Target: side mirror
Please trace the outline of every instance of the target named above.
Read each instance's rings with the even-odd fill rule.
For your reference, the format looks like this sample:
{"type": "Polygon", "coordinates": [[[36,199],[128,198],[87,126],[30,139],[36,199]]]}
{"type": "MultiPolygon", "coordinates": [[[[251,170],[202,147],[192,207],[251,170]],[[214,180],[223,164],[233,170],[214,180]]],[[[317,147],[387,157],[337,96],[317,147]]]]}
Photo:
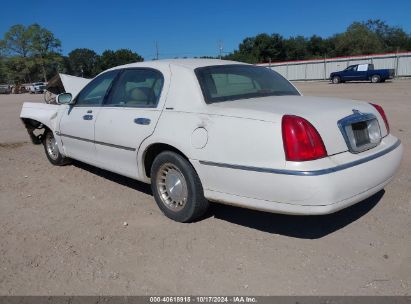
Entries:
{"type": "Polygon", "coordinates": [[[72,94],[70,93],[64,93],[57,95],[57,96],[56,100],[57,104],[68,104],[68,105],[72,104],[72,94]]]}

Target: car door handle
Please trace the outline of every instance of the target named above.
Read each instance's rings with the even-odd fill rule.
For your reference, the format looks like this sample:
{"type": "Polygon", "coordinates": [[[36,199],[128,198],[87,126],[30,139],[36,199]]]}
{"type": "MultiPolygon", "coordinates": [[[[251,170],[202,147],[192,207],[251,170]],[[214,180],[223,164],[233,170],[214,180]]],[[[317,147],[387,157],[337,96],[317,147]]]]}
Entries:
{"type": "Polygon", "coordinates": [[[92,110],[88,110],[87,113],[92,113],[92,110]]]}
{"type": "Polygon", "coordinates": [[[135,120],[134,118],[134,122],[137,124],[144,125],[149,125],[151,121],[150,119],[146,118],[137,118],[135,120]]]}
{"type": "Polygon", "coordinates": [[[93,119],[93,115],[84,115],[83,118],[83,120],[92,120],[93,119]]]}

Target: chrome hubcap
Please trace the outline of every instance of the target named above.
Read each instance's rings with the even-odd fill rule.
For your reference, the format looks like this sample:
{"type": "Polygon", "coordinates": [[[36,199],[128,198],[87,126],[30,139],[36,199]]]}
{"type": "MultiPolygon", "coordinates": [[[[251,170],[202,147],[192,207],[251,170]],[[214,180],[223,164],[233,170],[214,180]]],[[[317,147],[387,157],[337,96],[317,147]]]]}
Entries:
{"type": "Polygon", "coordinates": [[[157,188],[159,196],[165,206],[171,210],[176,211],[183,209],[187,201],[188,192],[187,185],[185,178],[179,169],[173,164],[169,163],[164,163],[159,169],[156,180],[157,188]]]}
{"type": "Polygon", "coordinates": [[[52,159],[55,160],[58,158],[58,148],[56,140],[51,132],[48,132],[46,136],[46,144],[47,152],[52,159]]]}

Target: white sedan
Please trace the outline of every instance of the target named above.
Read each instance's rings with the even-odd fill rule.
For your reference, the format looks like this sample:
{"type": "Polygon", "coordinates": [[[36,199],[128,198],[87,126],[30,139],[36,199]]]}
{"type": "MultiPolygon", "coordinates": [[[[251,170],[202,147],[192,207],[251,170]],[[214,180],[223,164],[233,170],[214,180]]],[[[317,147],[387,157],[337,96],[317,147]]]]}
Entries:
{"type": "Polygon", "coordinates": [[[307,215],[331,213],[361,201],[379,191],[388,183],[398,168],[404,151],[400,141],[390,133],[386,115],[380,106],[366,102],[331,98],[305,97],[289,82],[271,69],[229,61],[196,59],[192,60],[165,60],[129,64],[105,71],[92,80],[78,94],[62,93],[57,98],[58,105],[27,103],[23,105],[21,117],[34,143],[43,144],[48,158],[53,165],[63,165],[74,159],[150,184],[155,200],[166,216],[180,222],[192,221],[202,216],[211,201],[279,213],[307,215]]]}

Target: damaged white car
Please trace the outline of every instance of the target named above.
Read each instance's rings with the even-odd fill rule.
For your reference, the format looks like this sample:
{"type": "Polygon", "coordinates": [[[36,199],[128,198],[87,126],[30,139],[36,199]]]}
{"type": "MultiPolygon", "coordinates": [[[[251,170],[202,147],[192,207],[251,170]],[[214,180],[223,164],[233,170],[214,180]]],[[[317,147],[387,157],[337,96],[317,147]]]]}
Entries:
{"type": "Polygon", "coordinates": [[[306,215],[331,213],[361,201],[382,189],[391,179],[399,166],[403,151],[400,141],[390,133],[387,117],[380,106],[366,102],[318,97],[305,97],[288,81],[271,69],[227,61],[199,60],[164,60],[131,64],[117,67],[104,72],[91,81],[77,94],[64,93],[57,96],[57,105],[26,103],[22,107],[21,117],[34,143],[43,144],[48,158],[52,164],[63,165],[74,159],[151,184],[154,197],[161,210],[171,219],[182,222],[193,221],[203,215],[208,206],[208,200],[271,212],[306,215]]]}

